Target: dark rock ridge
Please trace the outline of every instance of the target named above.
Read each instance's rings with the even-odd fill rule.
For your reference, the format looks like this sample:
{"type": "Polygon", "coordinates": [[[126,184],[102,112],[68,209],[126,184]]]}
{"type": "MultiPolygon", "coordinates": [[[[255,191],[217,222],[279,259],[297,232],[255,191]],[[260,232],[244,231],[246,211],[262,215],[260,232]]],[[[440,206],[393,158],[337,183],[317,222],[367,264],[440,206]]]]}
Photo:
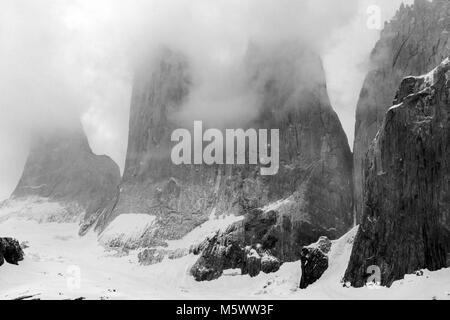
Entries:
{"type": "Polygon", "coordinates": [[[406,275],[421,269],[437,270],[449,266],[450,240],[450,88],[449,76],[450,61],[447,59],[429,74],[419,77],[408,77],[403,80],[397,94],[394,106],[390,108],[386,114],[381,128],[370,148],[365,163],[365,175],[363,220],[356,237],[349,265],[345,275],[345,281],[357,287],[365,285],[366,273],[369,266],[378,266],[381,270],[381,284],[387,286],[406,275]]]}
{"type": "MultiPolygon", "coordinates": [[[[259,177],[256,181],[263,186],[262,193],[264,197],[255,193],[251,198],[261,198],[265,201],[258,201],[250,208],[257,208],[282,199],[287,200],[276,211],[282,216],[287,216],[293,225],[310,225],[312,229],[334,230],[338,236],[347,232],[352,223],[351,217],[352,197],[352,161],[347,139],[337,115],[332,108],[328,96],[324,71],[321,59],[317,54],[292,43],[283,43],[273,48],[262,48],[255,46],[250,47],[247,59],[251,85],[259,98],[260,110],[259,117],[251,123],[251,127],[262,128],[278,128],[280,132],[280,170],[275,176],[259,177]]],[[[252,173],[247,176],[247,181],[251,181],[252,173]]]]}
{"type": "Polygon", "coordinates": [[[0,266],[2,266],[3,265],[5,261],[10,264],[18,265],[18,263],[24,259],[24,254],[22,249],[17,240],[10,238],[0,238],[0,266]]]}
{"type": "Polygon", "coordinates": [[[226,269],[241,269],[241,273],[256,277],[261,271],[268,273],[278,271],[281,264],[281,259],[289,260],[299,254],[294,251],[296,247],[290,244],[296,241],[302,241],[294,237],[312,237],[306,232],[302,232],[300,224],[295,229],[287,216],[281,217],[276,211],[269,211],[265,212],[258,209],[248,213],[243,220],[232,224],[224,233],[218,233],[210,239],[206,240],[198,246],[193,248],[192,253],[201,255],[190,271],[197,281],[212,280],[219,278],[226,269]],[[279,217],[283,221],[278,221],[279,217]]]}
{"type": "Polygon", "coordinates": [[[363,209],[364,165],[364,160],[370,144],[380,128],[386,111],[392,104],[396,91],[402,80],[406,76],[423,74],[432,69],[450,54],[450,2],[446,0],[435,0],[431,2],[424,0],[415,0],[413,6],[402,6],[393,19],[387,24],[382,32],[381,37],[371,55],[371,68],[365,80],[360,96],[357,108],[354,150],[354,197],[357,222],[360,223],[363,209]]]}
{"type": "Polygon", "coordinates": [[[309,246],[303,247],[301,254],[301,263],[302,273],[300,283],[300,289],[306,289],[310,285],[314,283],[321,278],[324,272],[328,269],[329,263],[328,254],[331,248],[332,244],[330,240],[325,237],[321,237],[318,242],[314,244],[309,246]]]}
{"type": "MultiPolygon", "coordinates": [[[[254,85],[261,98],[261,114],[256,123],[261,123],[261,127],[280,128],[280,172],[274,176],[254,179],[246,178],[247,186],[257,185],[253,189],[254,208],[261,207],[268,202],[273,202],[266,208],[248,210],[243,220],[232,225],[226,232],[219,234],[205,244],[201,256],[191,271],[197,279],[213,279],[219,277],[226,268],[239,268],[245,272],[247,263],[242,257],[246,247],[250,246],[259,255],[267,253],[277,259],[282,263],[299,260],[302,246],[315,242],[321,235],[335,238],[346,232],[352,223],[351,155],[346,138],[338,119],[331,107],[328,99],[322,65],[319,57],[311,52],[287,45],[275,53],[270,50],[265,51],[258,48],[252,48],[249,54],[250,68],[254,85]],[[265,203],[259,199],[262,193],[268,201],[265,203]],[[273,200],[285,199],[274,203],[273,200]]],[[[253,254],[253,259],[259,259],[253,254]]]]}
{"type": "Polygon", "coordinates": [[[225,232],[219,233],[192,249],[192,253],[201,255],[190,271],[198,281],[218,279],[226,269],[241,269],[242,274],[253,276],[259,275],[260,271],[267,273],[276,272],[282,263],[298,260],[302,254],[302,245],[316,241],[321,235],[336,236],[336,232],[332,230],[326,230],[312,225],[305,221],[292,220],[287,211],[281,208],[276,211],[272,210],[268,211],[254,210],[245,215],[244,219],[231,225],[225,232]]]}
{"type": "Polygon", "coordinates": [[[251,46],[248,51],[245,71],[248,76],[248,90],[257,96],[260,113],[256,118],[239,127],[250,128],[280,128],[280,170],[276,176],[260,176],[260,166],[233,165],[221,166],[191,165],[174,166],[169,158],[173,143],[169,141],[172,130],[181,127],[173,117],[183,106],[193,88],[189,60],[182,54],[164,48],[158,58],[141,66],[135,76],[131,106],[129,142],[125,170],[117,203],[110,213],[104,215],[101,223],[106,227],[117,215],[131,213],[143,213],[156,216],[156,223],[152,232],[146,233],[141,242],[143,247],[164,245],[166,240],[179,239],[208,219],[211,213],[242,215],[282,199],[291,199],[276,218],[278,224],[288,220],[291,243],[292,248],[277,258],[290,260],[299,257],[299,252],[295,253],[294,244],[303,245],[317,240],[321,234],[317,230],[332,230],[337,234],[345,234],[352,222],[352,162],[350,149],[344,132],[336,114],[332,109],[328,98],[322,62],[317,55],[293,44],[278,46],[277,50],[251,46]],[[306,235],[295,233],[308,225],[306,235]],[[305,238],[310,242],[303,243],[300,239],[305,238]]]}
{"type": "Polygon", "coordinates": [[[201,256],[191,269],[191,273],[197,281],[210,281],[219,278],[225,270],[234,269],[240,269],[243,275],[247,274],[254,277],[260,274],[260,272],[269,273],[275,272],[279,270],[281,263],[278,259],[271,254],[270,250],[264,250],[261,245],[243,247],[240,242],[235,239],[225,236],[221,236],[215,235],[208,243],[201,256]]]}
{"type": "Polygon", "coordinates": [[[13,200],[37,197],[60,203],[68,209],[65,217],[51,217],[58,221],[72,221],[81,218],[82,225],[79,233],[84,233],[97,219],[104,209],[115,198],[120,180],[120,170],[113,160],[106,156],[98,156],[93,153],[80,123],[80,126],[61,128],[43,132],[34,140],[21,178],[11,198],[13,200]]]}

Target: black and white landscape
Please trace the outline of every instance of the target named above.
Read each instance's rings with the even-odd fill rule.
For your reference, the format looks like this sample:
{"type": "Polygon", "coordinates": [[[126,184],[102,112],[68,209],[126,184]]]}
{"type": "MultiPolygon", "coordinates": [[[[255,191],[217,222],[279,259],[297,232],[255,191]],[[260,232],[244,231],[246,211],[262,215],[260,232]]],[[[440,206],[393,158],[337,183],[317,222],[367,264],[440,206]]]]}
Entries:
{"type": "Polygon", "coordinates": [[[450,1],[282,0],[168,0],[111,0],[3,0],[0,4],[0,75],[0,144],[0,275],[0,299],[293,299],[450,299],[450,1]],[[174,129],[187,128],[195,138],[194,121],[202,121],[204,129],[279,129],[279,166],[275,175],[261,175],[262,164],[175,164],[172,159],[174,129]]]}

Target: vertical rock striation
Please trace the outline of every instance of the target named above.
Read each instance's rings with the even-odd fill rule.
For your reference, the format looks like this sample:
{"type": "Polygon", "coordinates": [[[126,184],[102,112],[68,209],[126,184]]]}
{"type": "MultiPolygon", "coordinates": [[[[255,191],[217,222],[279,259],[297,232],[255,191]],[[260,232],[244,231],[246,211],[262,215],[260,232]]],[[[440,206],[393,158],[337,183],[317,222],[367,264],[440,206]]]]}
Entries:
{"type": "Polygon", "coordinates": [[[356,114],[356,120],[354,150],[354,190],[355,212],[358,224],[360,222],[363,208],[364,160],[370,144],[380,128],[387,108],[391,106],[397,89],[402,79],[407,76],[424,74],[436,66],[446,57],[450,54],[450,2],[446,0],[435,0],[431,2],[424,0],[416,0],[413,6],[402,6],[393,19],[386,25],[376,46],[371,55],[371,69],[366,78],[361,91],[356,114]]]}
{"type": "Polygon", "coordinates": [[[318,281],[328,268],[329,264],[328,253],[330,252],[332,244],[330,240],[325,237],[321,237],[317,243],[304,247],[303,246],[301,257],[301,265],[302,273],[300,283],[300,289],[306,289],[310,285],[318,281]]]}
{"type": "MultiPolygon", "coordinates": [[[[175,145],[170,141],[173,130],[182,127],[175,119],[174,115],[179,112],[191,89],[191,74],[189,62],[183,54],[165,48],[160,50],[156,56],[140,65],[135,76],[131,103],[128,148],[124,173],[118,197],[112,210],[104,215],[100,223],[103,229],[121,214],[143,214],[155,216],[155,223],[142,236],[135,245],[139,247],[165,245],[165,241],[180,238],[207,220],[215,207],[218,211],[227,210],[237,206],[237,201],[232,193],[224,194],[222,186],[227,183],[234,184],[233,177],[229,173],[225,176],[228,169],[216,166],[190,165],[175,166],[171,160],[171,148],[175,145]]],[[[121,246],[116,240],[115,246],[121,246]]]]}
{"type": "Polygon", "coordinates": [[[449,266],[450,240],[450,83],[449,78],[450,60],[446,59],[435,69],[425,76],[404,78],[395,98],[395,105],[388,110],[380,130],[370,148],[365,163],[365,182],[363,198],[363,217],[361,226],[356,237],[345,279],[354,286],[359,287],[365,285],[366,273],[368,266],[378,266],[381,270],[381,284],[388,286],[405,275],[421,269],[437,270],[449,266]]]}
{"type": "MultiPolygon", "coordinates": [[[[334,238],[346,232],[352,223],[352,174],[352,161],[348,143],[338,118],[329,102],[321,59],[314,53],[292,44],[285,44],[275,49],[255,47],[250,48],[248,55],[248,70],[251,84],[258,94],[260,106],[260,115],[251,125],[257,128],[280,128],[280,170],[276,176],[260,177],[248,170],[241,173],[249,191],[244,195],[247,205],[245,219],[231,226],[226,232],[219,234],[208,241],[198,261],[191,271],[197,280],[210,280],[219,277],[225,268],[241,268],[244,273],[248,271],[245,256],[255,259],[273,256],[281,262],[294,261],[300,259],[302,246],[312,243],[324,235],[334,238]]],[[[259,273],[252,270],[251,276],[259,273]]]]}

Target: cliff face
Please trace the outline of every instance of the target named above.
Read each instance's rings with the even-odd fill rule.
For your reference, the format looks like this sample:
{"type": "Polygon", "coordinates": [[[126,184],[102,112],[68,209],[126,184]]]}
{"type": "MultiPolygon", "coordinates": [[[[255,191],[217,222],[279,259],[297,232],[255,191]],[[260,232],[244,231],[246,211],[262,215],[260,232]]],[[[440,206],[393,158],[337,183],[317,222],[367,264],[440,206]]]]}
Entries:
{"type": "Polygon", "coordinates": [[[450,101],[450,60],[447,59],[429,74],[419,77],[408,77],[403,80],[392,107],[387,112],[380,130],[368,153],[365,163],[365,182],[363,198],[363,220],[356,238],[349,265],[345,275],[345,280],[358,287],[363,286],[367,277],[366,271],[369,266],[378,266],[381,270],[381,284],[390,286],[392,282],[421,269],[435,270],[450,266],[450,101]]]}
{"type": "MultiPolygon", "coordinates": [[[[325,232],[343,234],[351,224],[351,155],[347,140],[338,118],[329,104],[322,65],[319,56],[294,46],[287,46],[277,51],[251,47],[247,56],[248,90],[255,92],[259,105],[260,115],[243,128],[280,129],[280,170],[276,176],[261,176],[259,166],[239,165],[214,166],[198,165],[174,166],[170,159],[171,147],[170,136],[173,130],[182,126],[176,124],[173,114],[181,109],[192,89],[191,73],[189,63],[183,55],[166,49],[154,60],[136,74],[131,107],[129,145],[125,171],[117,204],[110,214],[104,215],[102,222],[105,227],[119,215],[129,213],[148,214],[156,217],[154,225],[141,236],[135,246],[148,246],[163,245],[166,240],[179,239],[209,218],[211,214],[229,214],[242,215],[276,201],[289,198],[280,212],[287,216],[294,226],[307,224],[317,238],[325,232]]],[[[291,260],[295,255],[292,250],[285,254],[291,260]]],[[[302,236],[291,235],[294,242],[302,236]]]]}
{"type": "MultiPolygon", "coordinates": [[[[265,177],[264,181],[267,191],[269,202],[288,199],[280,210],[284,210],[294,224],[306,222],[314,226],[319,226],[325,230],[332,229],[338,234],[344,234],[351,224],[352,186],[351,187],[352,165],[351,154],[346,137],[340,122],[329,101],[326,85],[325,75],[321,59],[318,55],[294,44],[285,44],[274,49],[265,49],[251,48],[248,55],[250,80],[259,97],[260,114],[254,126],[265,128],[276,128],[280,130],[280,169],[277,175],[265,177]]],[[[259,203],[260,207],[268,203],[259,203]]]]}
{"type": "Polygon", "coordinates": [[[436,0],[432,2],[425,0],[416,0],[413,6],[402,6],[391,22],[387,23],[376,46],[371,55],[371,69],[366,78],[362,89],[357,107],[354,149],[354,192],[355,210],[358,223],[360,222],[363,208],[364,160],[370,144],[380,128],[387,108],[391,106],[397,89],[402,79],[407,76],[424,74],[436,66],[446,57],[450,54],[449,34],[450,30],[450,1],[436,0]]]}
{"type": "Polygon", "coordinates": [[[108,157],[94,155],[80,124],[77,128],[50,130],[36,137],[32,145],[21,179],[12,195],[11,200],[42,198],[67,206],[66,216],[51,218],[63,221],[76,220],[81,217],[82,226],[81,233],[85,232],[87,228],[93,224],[106,206],[114,199],[120,180],[120,172],[118,166],[108,157]]]}
{"type": "MultiPolygon", "coordinates": [[[[220,194],[222,185],[226,182],[233,183],[231,173],[226,174],[227,169],[214,166],[191,165],[175,166],[171,160],[171,149],[174,144],[170,140],[173,130],[182,127],[173,120],[173,115],[180,110],[187,97],[191,87],[191,76],[188,62],[182,54],[163,48],[156,58],[146,62],[140,67],[135,76],[131,103],[128,148],[124,173],[116,204],[108,214],[104,215],[100,223],[103,229],[119,215],[132,213],[150,215],[156,217],[156,222],[151,229],[144,231],[145,235],[138,240],[137,246],[156,246],[163,245],[165,240],[178,239],[207,220],[214,208],[225,210],[237,206],[232,194],[220,194]]],[[[117,242],[118,246],[124,245],[117,242]]]]}

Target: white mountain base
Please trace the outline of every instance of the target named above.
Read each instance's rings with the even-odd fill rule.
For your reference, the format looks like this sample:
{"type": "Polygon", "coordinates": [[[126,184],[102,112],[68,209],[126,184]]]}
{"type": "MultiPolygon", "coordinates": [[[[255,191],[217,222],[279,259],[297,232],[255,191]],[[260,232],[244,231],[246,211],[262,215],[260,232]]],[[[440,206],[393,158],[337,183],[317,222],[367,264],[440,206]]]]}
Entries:
{"type": "MultiPolygon", "coordinates": [[[[25,250],[25,260],[18,266],[5,264],[0,269],[0,299],[10,299],[26,296],[43,299],[66,299],[83,297],[87,299],[296,299],[300,300],[309,299],[450,299],[450,269],[433,272],[424,271],[423,276],[409,275],[403,280],[395,282],[391,288],[372,288],[368,287],[357,289],[343,287],[341,280],[347,266],[356,229],[334,242],[330,254],[330,266],[321,279],[305,290],[298,289],[301,273],[300,262],[284,264],[277,273],[260,275],[254,278],[243,276],[237,270],[228,270],[219,280],[208,282],[196,282],[189,274],[190,268],[198,257],[190,255],[174,260],[165,259],[162,263],[150,266],[140,266],[137,259],[138,251],[130,251],[128,255],[121,255],[113,250],[107,250],[99,244],[96,234],[90,233],[84,237],[78,237],[78,223],[41,223],[21,217],[13,216],[0,223],[0,235],[7,237],[14,237],[28,246],[25,250]]],[[[222,229],[226,223],[232,223],[232,218],[209,220],[203,228],[199,228],[181,240],[170,244],[174,247],[181,247],[189,242],[195,242],[213,229],[222,229]]]]}

